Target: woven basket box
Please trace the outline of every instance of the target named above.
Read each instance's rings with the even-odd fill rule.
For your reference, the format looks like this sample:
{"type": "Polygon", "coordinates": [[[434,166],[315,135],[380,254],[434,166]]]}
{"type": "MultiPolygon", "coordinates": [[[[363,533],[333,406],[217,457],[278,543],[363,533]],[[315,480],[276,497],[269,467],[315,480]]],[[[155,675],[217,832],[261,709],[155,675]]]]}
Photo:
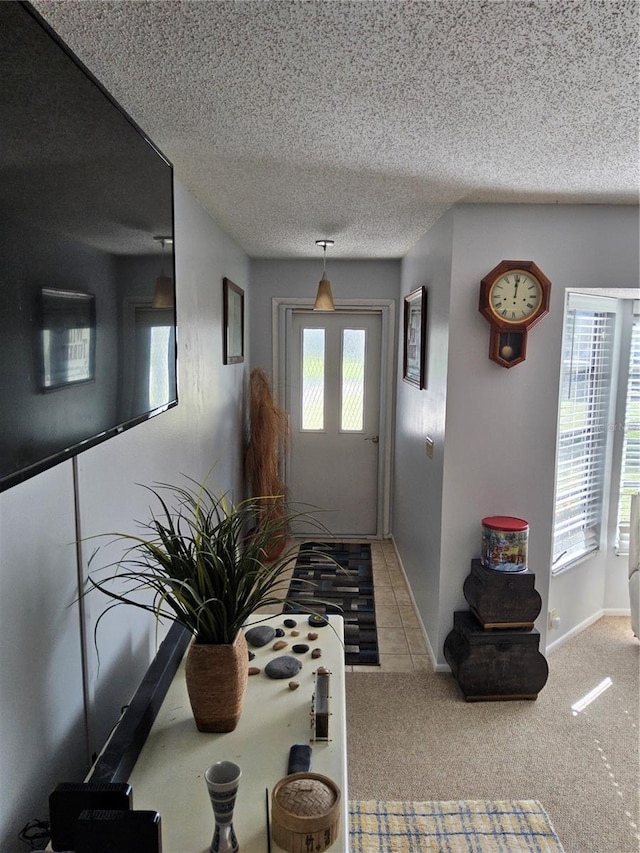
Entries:
{"type": "Polygon", "coordinates": [[[310,850],[320,853],[330,848],[336,840],[340,828],[341,794],[337,785],[330,778],[314,773],[302,772],[292,774],[280,780],[274,787],[272,794],[272,836],[275,843],[290,853],[306,853],[310,850]]]}

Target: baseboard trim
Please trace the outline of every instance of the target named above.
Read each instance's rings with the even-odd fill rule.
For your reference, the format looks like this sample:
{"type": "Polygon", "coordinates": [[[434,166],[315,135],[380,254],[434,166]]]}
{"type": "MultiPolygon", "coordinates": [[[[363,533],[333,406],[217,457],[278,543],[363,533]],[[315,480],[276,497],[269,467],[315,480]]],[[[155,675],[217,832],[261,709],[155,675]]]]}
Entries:
{"type": "Polygon", "coordinates": [[[451,673],[451,670],[448,664],[439,664],[435,654],[418,608],[400,555],[393,534],[390,538],[401,573],[402,572],[406,586],[414,608],[430,660],[435,672],[451,673]]]}
{"type": "Polygon", "coordinates": [[[601,618],[606,616],[625,617],[630,617],[630,609],[622,608],[602,608],[580,623],[561,637],[553,642],[547,645],[545,653],[547,656],[573,638],[591,626],[601,618]]]}
{"type": "Polygon", "coordinates": [[[546,650],[546,654],[547,656],[570,640],[574,637],[581,633],[592,625],[605,615],[605,611],[601,609],[570,630],[561,637],[553,642],[547,645],[546,650]]]}

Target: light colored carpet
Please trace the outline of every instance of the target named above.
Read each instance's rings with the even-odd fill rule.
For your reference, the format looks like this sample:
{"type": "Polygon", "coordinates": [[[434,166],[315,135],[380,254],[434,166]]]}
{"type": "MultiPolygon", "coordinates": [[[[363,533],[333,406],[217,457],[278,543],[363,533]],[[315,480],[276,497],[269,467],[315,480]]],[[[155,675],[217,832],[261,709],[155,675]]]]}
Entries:
{"type": "Polygon", "coordinates": [[[453,676],[443,673],[347,673],[347,738],[349,762],[349,796],[350,800],[417,801],[442,800],[539,800],[548,813],[567,853],[638,853],[640,840],[638,797],[639,757],[639,641],[631,634],[629,618],[607,616],[549,656],[550,678],[536,701],[466,703],[453,676]],[[575,716],[570,707],[608,677],[613,684],[583,711],[575,716]]]}
{"type": "Polygon", "coordinates": [[[543,807],[536,801],[477,801],[440,802],[352,801],[349,808],[351,853],[563,853],[563,848],[543,807]]]}

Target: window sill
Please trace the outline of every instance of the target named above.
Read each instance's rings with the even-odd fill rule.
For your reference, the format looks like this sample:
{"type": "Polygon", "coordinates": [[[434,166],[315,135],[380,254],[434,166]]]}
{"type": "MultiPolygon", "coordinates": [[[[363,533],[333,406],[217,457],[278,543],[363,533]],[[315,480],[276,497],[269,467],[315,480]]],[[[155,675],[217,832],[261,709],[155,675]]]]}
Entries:
{"type": "Polygon", "coordinates": [[[552,567],[551,572],[552,577],[559,575],[584,563],[600,553],[600,548],[594,550],[573,559],[568,562],[557,567],[552,567]]]}

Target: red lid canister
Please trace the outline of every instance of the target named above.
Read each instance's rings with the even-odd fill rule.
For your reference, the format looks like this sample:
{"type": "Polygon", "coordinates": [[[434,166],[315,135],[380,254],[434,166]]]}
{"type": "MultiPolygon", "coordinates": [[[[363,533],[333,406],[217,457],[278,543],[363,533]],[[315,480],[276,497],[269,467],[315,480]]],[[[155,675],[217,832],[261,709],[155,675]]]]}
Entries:
{"type": "Polygon", "coordinates": [[[527,521],[516,517],[502,516],[490,516],[482,519],[482,525],[490,529],[511,532],[518,532],[527,530],[529,525],[527,521]]]}

